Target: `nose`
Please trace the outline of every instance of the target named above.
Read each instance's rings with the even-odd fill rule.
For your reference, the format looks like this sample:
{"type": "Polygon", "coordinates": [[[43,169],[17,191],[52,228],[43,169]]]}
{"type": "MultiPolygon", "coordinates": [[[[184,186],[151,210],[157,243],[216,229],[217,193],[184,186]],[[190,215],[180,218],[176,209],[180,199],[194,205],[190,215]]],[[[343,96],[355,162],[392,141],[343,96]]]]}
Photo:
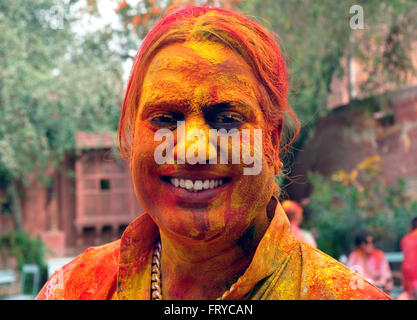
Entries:
{"type": "Polygon", "coordinates": [[[174,156],[178,164],[207,164],[217,159],[217,148],[214,142],[210,138],[209,132],[210,126],[205,121],[203,117],[197,116],[178,122],[177,130],[176,143],[174,149],[174,156]]]}

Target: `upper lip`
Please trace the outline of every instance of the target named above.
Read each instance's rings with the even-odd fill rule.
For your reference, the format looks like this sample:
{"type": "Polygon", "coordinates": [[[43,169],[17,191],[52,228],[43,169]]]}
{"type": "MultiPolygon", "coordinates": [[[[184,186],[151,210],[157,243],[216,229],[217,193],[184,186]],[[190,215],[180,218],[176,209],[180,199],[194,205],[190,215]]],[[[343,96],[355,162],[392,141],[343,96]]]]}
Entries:
{"type": "Polygon", "coordinates": [[[169,168],[165,168],[157,171],[160,177],[166,177],[182,179],[197,180],[206,180],[226,178],[232,178],[231,172],[225,172],[225,170],[206,170],[201,168],[194,170],[187,169],[169,168]]]}
{"type": "Polygon", "coordinates": [[[179,175],[165,176],[173,179],[178,178],[176,179],[193,180],[191,181],[200,180],[216,180],[221,179],[228,178],[230,177],[222,176],[217,176],[201,175],[192,175],[189,174],[185,175],[179,175]]]}

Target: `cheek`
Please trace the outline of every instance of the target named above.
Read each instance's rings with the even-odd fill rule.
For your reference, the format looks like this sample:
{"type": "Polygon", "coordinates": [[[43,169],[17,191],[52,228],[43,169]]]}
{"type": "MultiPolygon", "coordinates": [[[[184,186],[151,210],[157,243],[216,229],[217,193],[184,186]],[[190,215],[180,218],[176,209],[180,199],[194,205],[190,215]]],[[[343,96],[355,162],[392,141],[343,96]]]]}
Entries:
{"type": "Polygon", "coordinates": [[[132,143],[132,150],[131,167],[133,182],[137,196],[142,203],[143,198],[150,197],[153,201],[158,193],[156,181],[152,175],[157,165],[154,158],[154,151],[159,141],[154,141],[154,135],[153,131],[148,129],[145,127],[139,127],[139,134],[137,131],[132,143]]]}
{"type": "Polygon", "coordinates": [[[249,211],[254,212],[261,207],[266,206],[273,194],[275,186],[274,177],[272,169],[264,159],[261,172],[257,175],[243,175],[241,179],[238,181],[232,202],[237,206],[244,207],[249,211]]]}

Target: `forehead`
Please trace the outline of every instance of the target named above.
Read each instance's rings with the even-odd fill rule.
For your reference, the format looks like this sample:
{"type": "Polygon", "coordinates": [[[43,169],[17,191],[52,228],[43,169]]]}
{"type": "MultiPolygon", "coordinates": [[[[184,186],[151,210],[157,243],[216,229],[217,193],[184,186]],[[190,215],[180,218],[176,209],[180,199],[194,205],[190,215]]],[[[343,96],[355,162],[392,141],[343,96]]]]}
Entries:
{"type": "Polygon", "coordinates": [[[157,53],[150,63],[143,84],[141,98],[141,105],[162,100],[185,100],[191,105],[198,105],[230,101],[241,101],[251,105],[258,103],[258,82],[250,67],[239,54],[221,44],[207,41],[194,41],[196,42],[177,43],[166,46],[157,53]]]}

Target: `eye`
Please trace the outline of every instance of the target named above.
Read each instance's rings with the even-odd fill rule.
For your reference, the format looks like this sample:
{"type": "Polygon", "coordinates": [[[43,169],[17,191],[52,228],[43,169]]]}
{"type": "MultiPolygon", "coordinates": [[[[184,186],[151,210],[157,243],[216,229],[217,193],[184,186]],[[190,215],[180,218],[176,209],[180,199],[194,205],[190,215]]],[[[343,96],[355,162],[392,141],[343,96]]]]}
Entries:
{"type": "Polygon", "coordinates": [[[182,115],[174,113],[158,113],[154,115],[148,120],[152,123],[151,124],[159,128],[175,128],[177,125],[177,121],[180,121],[184,119],[182,115]]]}
{"type": "Polygon", "coordinates": [[[245,118],[240,114],[235,112],[229,111],[224,111],[216,113],[211,113],[207,115],[207,121],[213,128],[218,129],[233,129],[238,128],[245,122],[245,118]]]}

